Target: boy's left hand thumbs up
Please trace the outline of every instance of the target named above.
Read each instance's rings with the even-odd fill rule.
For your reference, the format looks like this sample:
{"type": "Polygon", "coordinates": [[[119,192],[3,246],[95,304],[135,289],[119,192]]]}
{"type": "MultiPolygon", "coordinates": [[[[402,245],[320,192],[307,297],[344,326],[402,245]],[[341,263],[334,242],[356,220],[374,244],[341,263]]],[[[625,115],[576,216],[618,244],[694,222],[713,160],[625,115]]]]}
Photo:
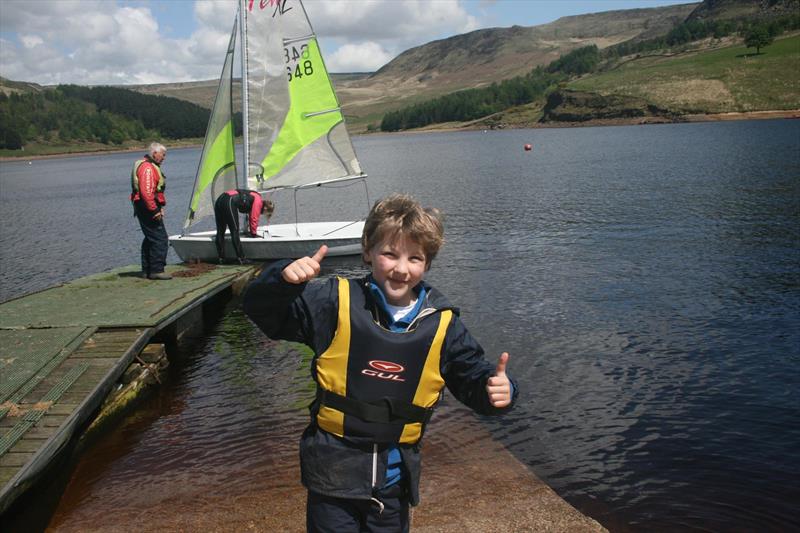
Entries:
{"type": "Polygon", "coordinates": [[[500,408],[508,406],[511,402],[511,385],[506,373],[506,369],[509,357],[508,352],[503,352],[500,357],[497,364],[494,375],[487,380],[486,388],[490,403],[494,407],[500,408]]]}

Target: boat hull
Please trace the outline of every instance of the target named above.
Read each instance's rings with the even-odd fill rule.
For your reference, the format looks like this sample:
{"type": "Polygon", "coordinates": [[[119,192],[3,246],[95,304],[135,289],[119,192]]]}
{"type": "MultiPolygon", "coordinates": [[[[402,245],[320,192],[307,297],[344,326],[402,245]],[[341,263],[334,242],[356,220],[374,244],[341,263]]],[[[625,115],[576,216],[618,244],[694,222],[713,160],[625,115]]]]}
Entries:
{"type": "MultiPolygon", "coordinates": [[[[267,260],[311,256],[323,243],[328,246],[327,256],[340,256],[359,255],[361,251],[361,237],[365,221],[354,222],[322,222],[260,226],[257,233],[261,236],[256,238],[241,236],[240,239],[245,256],[248,260],[267,260]]],[[[198,261],[215,262],[219,259],[214,241],[216,231],[207,231],[170,236],[169,242],[179,257],[185,262],[198,261]]],[[[236,254],[228,233],[226,233],[225,240],[226,258],[235,260],[236,254]]]]}

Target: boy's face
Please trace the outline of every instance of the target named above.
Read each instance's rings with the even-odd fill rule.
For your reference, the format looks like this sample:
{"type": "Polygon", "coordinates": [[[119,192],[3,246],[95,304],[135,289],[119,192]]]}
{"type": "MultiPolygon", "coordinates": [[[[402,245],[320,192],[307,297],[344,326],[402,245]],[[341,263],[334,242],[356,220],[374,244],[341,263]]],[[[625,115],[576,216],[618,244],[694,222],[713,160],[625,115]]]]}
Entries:
{"type": "Polygon", "coordinates": [[[394,238],[389,238],[364,253],[364,260],[371,265],[373,278],[383,292],[389,304],[397,306],[408,306],[415,296],[413,289],[423,278],[426,269],[427,261],[423,248],[416,242],[405,236],[401,236],[394,238]]]}

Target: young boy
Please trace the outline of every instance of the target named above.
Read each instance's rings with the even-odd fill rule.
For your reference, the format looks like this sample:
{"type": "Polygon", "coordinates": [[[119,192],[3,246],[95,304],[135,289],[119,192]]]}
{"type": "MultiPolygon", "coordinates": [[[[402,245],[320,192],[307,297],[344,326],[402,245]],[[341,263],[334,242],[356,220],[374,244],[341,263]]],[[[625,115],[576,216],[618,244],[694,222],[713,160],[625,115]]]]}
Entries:
{"type": "Polygon", "coordinates": [[[303,342],[315,351],[310,370],[317,385],[317,396],[311,407],[311,423],[302,435],[300,446],[302,482],[308,490],[307,530],[317,532],[408,531],[408,506],[419,502],[420,440],[444,385],[462,402],[480,414],[500,414],[510,409],[516,392],[505,372],[509,354],[503,352],[496,367],[483,359],[483,350],[458,318],[458,310],[422,279],[443,243],[443,226],[437,210],[424,209],[410,196],[392,195],[376,203],[367,217],[362,238],[363,259],[371,268],[371,274],[362,279],[328,279],[322,282],[307,283],[318,275],[327,249],[324,245],[311,257],[273,263],[247,289],[243,303],[246,314],[271,338],[303,342]]]}

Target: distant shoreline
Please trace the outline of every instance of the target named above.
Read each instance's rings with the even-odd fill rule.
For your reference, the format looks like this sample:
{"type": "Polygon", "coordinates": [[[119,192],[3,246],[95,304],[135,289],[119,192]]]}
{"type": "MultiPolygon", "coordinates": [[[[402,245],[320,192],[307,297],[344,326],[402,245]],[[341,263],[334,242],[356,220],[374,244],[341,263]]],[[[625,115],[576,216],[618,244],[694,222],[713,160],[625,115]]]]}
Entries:
{"type": "MultiPolygon", "coordinates": [[[[136,148],[115,149],[107,150],[94,150],[82,152],[68,152],[48,154],[9,156],[0,156],[0,162],[17,161],[22,161],[26,160],[30,161],[37,160],[90,156],[132,153],[139,153],[143,154],[147,152],[147,146],[143,146],[136,148]]],[[[164,142],[168,150],[174,150],[188,148],[200,148],[203,144],[182,144],[172,146],[164,142]]]]}
{"type": "MultiPolygon", "coordinates": [[[[598,119],[576,122],[559,122],[511,124],[501,128],[493,128],[497,130],[533,129],[585,127],[667,124],[753,120],[780,119],[800,119],[800,109],[793,110],[781,110],[742,112],[730,112],[715,114],[692,114],[682,115],[676,119],[655,116],[641,117],[598,119]]],[[[434,125],[422,128],[397,132],[376,132],[380,134],[401,133],[423,133],[469,131],[479,131],[491,129],[479,124],[472,124],[467,126],[438,127],[434,125]]]]}
{"type": "MultiPolygon", "coordinates": [[[[510,125],[502,129],[510,130],[519,129],[565,128],[576,127],[613,126],[626,125],[643,125],[673,123],[686,123],[778,119],[800,119],[800,109],[789,110],[754,111],[750,112],[730,112],[714,114],[703,114],[683,115],[677,120],[672,120],[661,117],[638,117],[614,119],[601,119],[582,122],[561,122],[520,124],[510,125]]],[[[107,150],[98,150],[82,152],[69,152],[37,155],[1,156],[0,162],[53,159],[112,154],[146,152],[146,146],[131,148],[107,150]]],[[[441,127],[432,126],[418,129],[395,132],[378,132],[362,133],[357,135],[384,135],[413,133],[417,134],[484,130],[489,129],[479,125],[441,127]]],[[[200,148],[203,144],[178,144],[173,146],[167,145],[168,150],[188,148],[200,148]]]]}

